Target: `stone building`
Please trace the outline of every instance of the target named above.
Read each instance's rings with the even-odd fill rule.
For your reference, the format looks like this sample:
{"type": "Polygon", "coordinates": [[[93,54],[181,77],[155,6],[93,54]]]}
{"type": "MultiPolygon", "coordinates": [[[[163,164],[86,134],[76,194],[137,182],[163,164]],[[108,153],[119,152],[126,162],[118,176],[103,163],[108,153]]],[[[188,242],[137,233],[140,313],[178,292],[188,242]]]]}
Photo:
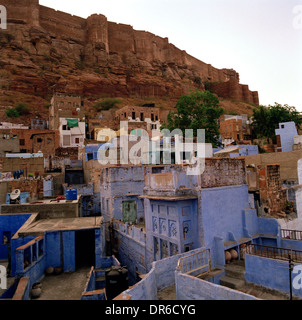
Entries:
{"type": "Polygon", "coordinates": [[[240,142],[244,140],[244,122],[241,116],[228,116],[230,117],[223,116],[220,122],[220,133],[222,140],[223,145],[228,145],[235,142],[235,143],[239,144],[240,142]]]}
{"type": "Polygon", "coordinates": [[[34,133],[31,135],[32,143],[32,152],[35,153],[42,152],[45,159],[46,158],[54,157],[55,153],[55,151],[59,146],[59,132],[57,131],[47,131],[49,132],[38,133],[34,133]]]}
{"type": "Polygon", "coordinates": [[[129,121],[129,128],[132,124],[134,130],[137,124],[144,122],[146,123],[146,130],[160,130],[160,109],[156,108],[154,104],[147,104],[139,107],[137,106],[126,106],[116,111],[115,119],[119,121],[129,121]]]}
{"type": "Polygon", "coordinates": [[[16,153],[20,152],[20,142],[18,137],[9,133],[5,133],[1,132],[3,130],[0,130],[0,157],[6,156],[4,155],[7,153],[16,153]]]}

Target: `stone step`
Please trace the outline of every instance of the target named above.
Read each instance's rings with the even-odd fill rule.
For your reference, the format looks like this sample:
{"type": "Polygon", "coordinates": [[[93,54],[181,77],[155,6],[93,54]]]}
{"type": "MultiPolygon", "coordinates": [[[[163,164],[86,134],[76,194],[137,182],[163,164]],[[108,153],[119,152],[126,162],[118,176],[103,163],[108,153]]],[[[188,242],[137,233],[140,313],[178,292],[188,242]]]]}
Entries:
{"type": "Polygon", "coordinates": [[[240,279],[233,278],[228,276],[225,276],[220,279],[220,285],[222,285],[228,287],[232,289],[236,289],[237,290],[245,285],[245,281],[240,279]]]}
{"type": "Polygon", "coordinates": [[[245,270],[244,266],[243,266],[236,264],[229,264],[225,266],[225,270],[226,276],[227,276],[242,280],[245,280],[245,270]]]}

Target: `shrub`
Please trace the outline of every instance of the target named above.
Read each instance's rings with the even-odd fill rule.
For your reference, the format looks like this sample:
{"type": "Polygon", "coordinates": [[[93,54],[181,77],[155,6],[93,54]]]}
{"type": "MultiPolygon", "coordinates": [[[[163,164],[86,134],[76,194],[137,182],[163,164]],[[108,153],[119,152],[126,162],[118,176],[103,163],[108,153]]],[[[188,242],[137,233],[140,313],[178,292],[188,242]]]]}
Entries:
{"type": "Polygon", "coordinates": [[[16,118],[20,116],[20,115],[15,108],[10,108],[12,109],[8,109],[4,112],[6,112],[7,117],[12,118],[16,118]]]}
{"type": "Polygon", "coordinates": [[[120,99],[116,98],[107,98],[103,100],[98,102],[94,105],[93,106],[97,111],[101,111],[108,110],[114,107],[118,104],[122,103],[122,101],[120,99]]]}
{"type": "Polygon", "coordinates": [[[23,103],[19,103],[15,106],[15,110],[20,114],[18,115],[26,115],[30,113],[29,109],[27,105],[23,103]]]}

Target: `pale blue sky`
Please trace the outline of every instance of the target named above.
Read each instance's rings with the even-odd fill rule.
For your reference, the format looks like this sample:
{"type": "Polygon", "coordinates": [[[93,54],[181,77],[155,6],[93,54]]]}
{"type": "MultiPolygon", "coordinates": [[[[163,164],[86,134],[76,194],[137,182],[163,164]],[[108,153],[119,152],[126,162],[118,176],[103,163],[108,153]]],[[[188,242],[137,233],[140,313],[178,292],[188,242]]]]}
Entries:
{"type": "Polygon", "coordinates": [[[249,85],[250,89],[259,91],[260,104],[268,105],[276,102],[293,106],[302,112],[302,21],[298,16],[300,12],[294,14],[294,8],[302,8],[302,0],[106,0],[87,0],[83,1],[73,0],[40,0],[40,4],[86,18],[93,13],[104,14],[110,21],[132,25],[134,29],[148,31],[162,37],[168,37],[170,42],[180,49],[197,58],[218,68],[234,68],[240,75],[240,83],[249,85]],[[298,21],[299,28],[295,27],[294,21],[298,21]]]}

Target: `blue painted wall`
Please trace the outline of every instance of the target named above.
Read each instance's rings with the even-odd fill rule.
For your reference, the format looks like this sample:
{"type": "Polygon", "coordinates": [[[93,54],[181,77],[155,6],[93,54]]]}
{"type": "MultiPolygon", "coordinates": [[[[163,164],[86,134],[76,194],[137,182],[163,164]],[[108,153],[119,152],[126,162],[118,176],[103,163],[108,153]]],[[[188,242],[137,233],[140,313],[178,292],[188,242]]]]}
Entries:
{"type": "Polygon", "coordinates": [[[75,266],[75,232],[73,231],[64,231],[66,232],[62,232],[63,250],[63,266],[64,272],[70,272],[75,271],[76,267],[75,266]]]}
{"type": "Polygon", "coordinates": [[[240,148],[238,153],[231,153],[230,156],[231,157],[245,156],[250,155],[257,155],[259,152],[258,146],[256,145],[238,145],[239,149],[240,148]]]}
{"type": "Polygon", "coordinates": [[[40,281],[44,274],[46,266],[46,259],[45,244],[44,239],[42,239],[34,245],[31,245],[25,249],[16,250],[16,277],[29,277],[29,287],[31,288],[34,283],[40,281]],[[32,254],[29,260],[30,264],[27,268],[24,265],[24,257],[25,251],[28,251],[32,254]],[[38,243],[42,243],[43,251],[39,257],[38,250],[38,243]],[[34,253],[36,253],[36,260],[33,259],[34,253]]]}
{"type": "Polygon", "coordinates": [[[47,254],[46,259],[46,263],[47,267],[58,267],[62,265],[61,256],[60,254],[61,250],[61,240],[60,233],[58,232],[51,232],[49,231],[45,233],[46,246],[47,254]]]}
{"type": "Polygon", "coordinates": [[[3,235],[5,234],[9,236],[9,238],[11,238],[13,234],[17,232],[19,228],[23,225],[30,216],[30,214],[17,214],[15,215],[0,215],[0,260],[3,259],[3,260],[8,258],[8,246],[3,244],[3,235]]]}
{"type": "MultiPolygon", "coordinates": [[[[273,289],[282,291],[288,294],[290,289],[289,277],[288,262],[279,260],[265,258],[257,256],[249,255],[245,255],[245,277],[246,281],[251,282],[273,289]]],[[[302,290],[297,290],[293,288],[293,295],[302,297],[302,290]]],[[[297,275],[292,274],[292,280],[297,275]]]]}
{"type": "Polygon", "coordinates": [[[199,235],[198,207],[197,198],[192,200],[170,201],[147,199],[145,201],[146,212],[145,212],[147,236],[147,247],[151,254],[152,261],[159,260],[163,258],[188,251],[199,247],[201,242],[199,235]],[[168,244],[167,250],[163,250],[163,244],[168,244]],[[158,250],[154,249],[158,243],[158,250]],[[168,255],[164,255],[164,252],[168,252],[168,255]]]}
{"type": "Polygon", "coordinates": [[[295,124],[295,122],[291,121],[293,122],[289,122],[279,123],[279,128],[274,130],[276,135],[280,135],[281,142],[282,152],[292,151],[292,147],[294,143],[294,139],[293,138],[298,135],[297,130],[295,124]]]}
{"type": "Polygon", "coordinates": [[[208,189],[203,189],[201,192],[202,220],[203,224],[204,238],[205,242],[203,246],[211,249],[213,263],[217,263],[214,253],[220,248],[217,248],[217,242],[215,241],[215,237],[221,239],[220,244],[229,241],[237,240],[245,236],[243,225],[243,213],[245,208],[248,208],[248,185],[243,185],[241,186],[233,186],[208,189]]]}

